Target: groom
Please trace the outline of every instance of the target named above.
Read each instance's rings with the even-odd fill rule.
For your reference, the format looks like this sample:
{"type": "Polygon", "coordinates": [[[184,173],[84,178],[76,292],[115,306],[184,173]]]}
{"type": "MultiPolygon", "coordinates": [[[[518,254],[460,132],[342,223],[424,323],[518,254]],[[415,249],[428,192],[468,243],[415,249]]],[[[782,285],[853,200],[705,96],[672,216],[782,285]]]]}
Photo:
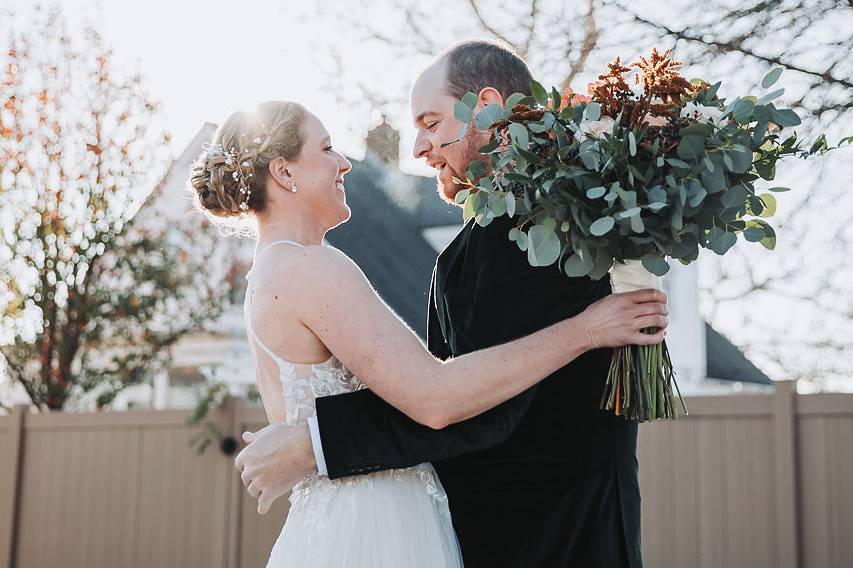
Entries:
{"type": "MultiPolygon", "coordinates": [[[[263,443],[288,457],[276,466],[283,478],[298,479],[316,469],[335,478],[432,462],[447,493],[466,568],[533,567],[640,568],[640,499],[636,456],[637,424],[598,409],[612,352],[607,348],[588,352],[527,391],[474,418],[437,430],[418,424],[368,390],[316,399],[317,417],[310,424],[310,430],[283,427],[263,443]]],[[[609,279],[568,278],[554,267],[534,268],[507,235],[511,222],[503,216],[484,228],[470,221],[438,258],[432,277],[428,316],[428,348],[442,360],[518,338],[576,314],[610,292],[609,279]]],[[[528,93],[532,77],[525,63],[507,49],[489,42],[475,41],[455,45],[420,75],[412,91],[412,112],[418,132],[413,154],[438,170],[438,190],[451,204],[459,189],[452,178],[463,178],[465,169],[489,136],[471,128],[463,141],[441,147],[456,138],[462,124],[454,118],[453,103],[469,91],[479,94],[478,109],[503,101],[514,92],[528,93]]],[[[264,435],[249,435],[255,443],[264,435]]]]}

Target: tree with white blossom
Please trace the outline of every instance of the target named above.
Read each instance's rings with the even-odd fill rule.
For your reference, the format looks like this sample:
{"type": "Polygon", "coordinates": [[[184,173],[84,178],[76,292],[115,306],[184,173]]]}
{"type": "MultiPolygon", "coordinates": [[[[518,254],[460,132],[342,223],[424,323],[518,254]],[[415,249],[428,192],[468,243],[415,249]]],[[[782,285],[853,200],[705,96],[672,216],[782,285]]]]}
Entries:
{"type": "Polygon", "coordinates": [[[164,181],[170,171],[169,139],[157,104],[149,98],[141,75],[122,73],[98,33],[92,28],[70,34],[60,10],[35,10],[29,24],[16,27],[0,60],[0,350],[8,378],[22,385],[34,405],[41,409],[62,409],[70,401],[90,394],[99,408],[108,405],[122,389],[144,381],[168,362],[169,346],[213,320],[236,299],[233,243],[221,238],[200,214],[171,218],[161,212],[185,208],[181,203],[164,203],[164,181]]]}

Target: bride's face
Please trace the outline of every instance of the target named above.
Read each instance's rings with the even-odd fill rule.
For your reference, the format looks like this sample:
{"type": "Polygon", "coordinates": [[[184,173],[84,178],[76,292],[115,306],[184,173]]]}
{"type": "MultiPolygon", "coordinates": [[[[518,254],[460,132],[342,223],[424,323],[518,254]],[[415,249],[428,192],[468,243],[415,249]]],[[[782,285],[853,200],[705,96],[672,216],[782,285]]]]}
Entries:
{"type": "Polygon", "coordinates": [[[331,228],[348,220],[351,212],[346,200],[344,176],[352,168],[352,164],[332,146],[329,134],[319,119],[308,111],[304,128],[304,140],[302,150],[298,159],[290,164],[288,169],[297,186],[300,196],[313,213],[316,213],[320,221],[331,228]]]}

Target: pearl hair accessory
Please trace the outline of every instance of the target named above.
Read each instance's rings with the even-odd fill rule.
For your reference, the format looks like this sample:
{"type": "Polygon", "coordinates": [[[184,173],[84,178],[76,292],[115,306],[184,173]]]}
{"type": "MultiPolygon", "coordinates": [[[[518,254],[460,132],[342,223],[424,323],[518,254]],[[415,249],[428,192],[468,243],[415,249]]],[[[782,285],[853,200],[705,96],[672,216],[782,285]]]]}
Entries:
{"type": "Polygon", "coordinates": [[[220,179],[228,172],[238,184],[239,192],[243,198],[239,200],[238,207],[242,215],[248,212],[252,189],[254,162],[257,157],[266,147],[269,143],[270,136],[264,132],[263,137],[259,136],[254,138],[251,143],[247,142],[243,150],[239,150],[233,146],[227,150],[220,144],[207,144],[202,154],[198,159],[194,167],[208,169],[211,173],[211,180],[220,179]]]}

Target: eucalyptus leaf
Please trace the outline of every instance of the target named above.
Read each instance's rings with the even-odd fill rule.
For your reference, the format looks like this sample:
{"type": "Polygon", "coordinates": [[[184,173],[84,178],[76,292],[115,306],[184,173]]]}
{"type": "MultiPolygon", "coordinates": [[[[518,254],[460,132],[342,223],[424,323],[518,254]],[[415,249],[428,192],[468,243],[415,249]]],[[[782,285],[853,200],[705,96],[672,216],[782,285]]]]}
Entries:
{"type": "Polygon", "coordinates": [[[701,174],[701,182],[703,186],[709,194],[714,194],[726,188],[726,177],[721,168],[717,168],[713,171],[706,171],[701,174]]]}
{"type": "Polygon", "coordinates": [[[645,225],[640,215],[634,215],[630,217],[630,224],[631,230],[635,233],[641,233],[645,231],[645,225]]]}
{"type": "Polygon", "coordinates": [[[783,71],[783,67],[776,67],[767,73],[764,77],[761,84],[764,89],[768,88],[775,84],[781,75],[783,71]]]}
{"type": "Polygon", "coordinates": [[[515,106],[523,99],[524,99],[526,95],[519,93],[514,93],[509,96],[505,102],[504,108],[507,110],[511,110],[515,106]]]}
{"type": "Polygon", "coordinates": [[[802,122],[796,112],[790,109],[777,109],[773,111],[773,122],[774,122],[781,126],[790,127],[799,125],[802,122]]]}
{"type": "Polygon", "coordinates": [[[690,169],[692,166],[686,162],[682,160],[675,158],[667,158],[666,161],[671,165],[680,168],[690,169]]]}
{"type": "Polygon", "coordinates": [[[765,233],[763,229],[759,227],[750,227],[743,231],[744,238],[749,242],[758,242],[765,238],[765,233]]]}
{"type": "Polygon", "coordinates": [[[542,106],[546,106],[549,96],[547,90],[537,81],[533,80],[530,84],[531,88],[531,93],[535,99],[538,104],[542,106]]]}
{"type": "Polygon", "coordinates": [[[641,261],[644,268],[656,276],[661,277],[665,275],[669,270],[669,265],[663,257],[657,254],[646,254],[641,257],[641,261]]]}
{"type": "Polygon", "coordinates": [[[561,249],[560,240],[553,228],[542,225],[535,225],[529,229],[528,234],[529,241],[527,250],[528,254],[528,260],[531,266],[548,266],[556,262],[559,257],[561,249]]]}
{"type": "Polygon", "coordinates": [[[737,237],[732,233],[714,227],[709,235],[710,239],[710,249],[719,255],[723,255],[736,243],[737,237]]]}
{"type": "Polygon", "coordinates": [[[500,193],[496,192],[490,192],[488,198],[488,210],[496,217],[502,217],[506,212],[506,203],[500,193]]]}
{"type": "Polygon", "coordinates": [[[727,156],[730,156],[732,164],[731,171],[738,173],[744,173],[751,169],[753,160],[753,154],[751,150],[742,145],[738,144],[733,147],[727,156]]]}
{"type": "Polygon", "coordinates": [[[762,226],[764,229],[767,236],[759,242],[769,250],[774,250],[776,245],[776,235],[774,230],[769,224],[762,222],[762,226]]]}
{"type": "Polygon", "coordinates": [[[734,106],[732,110],[732,117],[737,121],[741,123],[748,123],[752,115],[756,104],[752,101],[747,99],[740,99],[734,106]]]}
{"type": "Polygon", "coordinates": [[[473,109],[461,101],[457,101],[454,105],[454,117],[464,123],[470,122],[473,117],[473,109]]]}
{"type": "Polygon", "coordinates": [[[482,199],[482,194],[478,192],[469,195],[465,201],[465,204],[463,210],[463,217],[466,222],[475,216],[477,212],[480,200],[482,199]]]}
{"type": "Polygon", "coordinates": [[[768,93],[761,97],[756,101],[756,105],[761,105],[771,101],[783,95],[785,91],[784,87],[768,93]]]}
{"type": "Polygon", "coordinates": [[[592,258],[585,258],[577,253],[568,257],[564,265],[564,269],[567,276],[574,277],[580,277],[587,276],[594,266],[594,262],[592,258]]]}
{"type": "Polygon", "coordinates": [[[721,201],[722,205],[727,208],[734,208],[743,206],[746,200],[747,195],[746,191],[741,185],[730,187],[722,196],[721,201]]]}
{"type": "Polygon", "coordinates": [[[759,122],[756,126],[752,138],[753,145],[757,147],[761,145],[767,133],[769,126],[769,122],[759,122]]]}
{"type": "Polygon", "coordinates": [[[706,190],[698,180],[692,179],[687,182],[687,203],[692,207],[697,207],[704,199],[707,195],[706,190]]]}
{"type": "Polygon", "coordinates": [[[501,120],[503,114],[503,110],[501,106],[497,104],[489,104],[478,113],[475,118],[475,126],[481,130],[489,130],[493,124],[501,120]]]}
{"type": "Polygon", "coordinates": [[[764,204],[764,209],[761,214],[761,217],[766,218],[772,217],[775,214],[777,206],[776,198],[772,194],[768,193],[765,193],[758,196],[764,204]]]}
{"type": "Polygon", "coordinates": [[[593,102],[589,102],[586,106],[584,114],[585,119],[591,121],[595,121],[599,120],[601,111],[601,107],[599,103],[593,102]]]}
{"type": "Polygon", "coordinates": [[[606,216],[598,219],[590,225],[590,233],[595,236],[602,236],[609,232],[613,227],[615,223],[614,217],[606,216]]]}
{"type": "Polygon", "coordinates": [[[628,218],[637,215],[639,215],[641,211],[641,207],[633,207],[631,208],[617,213],[613,216],[619,220],[628,218]]]}
{"type": "Polygon", "coordinates": [[[684,160],[699,160],[704,154],[704,138],[700,136],[691,134],[683,137],[680,141],[676,150],[678,157],[684,160]]]}
{"type": "Polygon", "coordinates": [[[504,197],[505,202],[506,204],[506,208],[507,214],[511,217],[515,216],[516,208],[516,202],[514,194],[511,192],[507,192],[504,197]]]}
{"type": "Polygon", "coordinates": [[[527,128],[521,124],[517,123],[513,123],[509,125],[508,130],[510,138],[514,143],[522,148],[527,149],[529,142],[529,134],[527,128]]]}
{"type": "Polygon", "coordinates": [[[461,100],[461,102],[473,110],[476,107],[479,100],[478,94],[469,91],[464,94],[461,100]]]}
{"type": "Polygon", "coordinates": [[[488,166],[485,161],[481,160],[475,160],[470,163],[466,169],[466,173],[472,181],[480,178],[485,175],[488,170],[488,166]]]}
{"type": "Polygon", "coordinates": [[[589,199],[595,199],[603,197],[607,191],[606,188],[602,186],[599,186],[588,189],[586,194],[589,199]]]}

